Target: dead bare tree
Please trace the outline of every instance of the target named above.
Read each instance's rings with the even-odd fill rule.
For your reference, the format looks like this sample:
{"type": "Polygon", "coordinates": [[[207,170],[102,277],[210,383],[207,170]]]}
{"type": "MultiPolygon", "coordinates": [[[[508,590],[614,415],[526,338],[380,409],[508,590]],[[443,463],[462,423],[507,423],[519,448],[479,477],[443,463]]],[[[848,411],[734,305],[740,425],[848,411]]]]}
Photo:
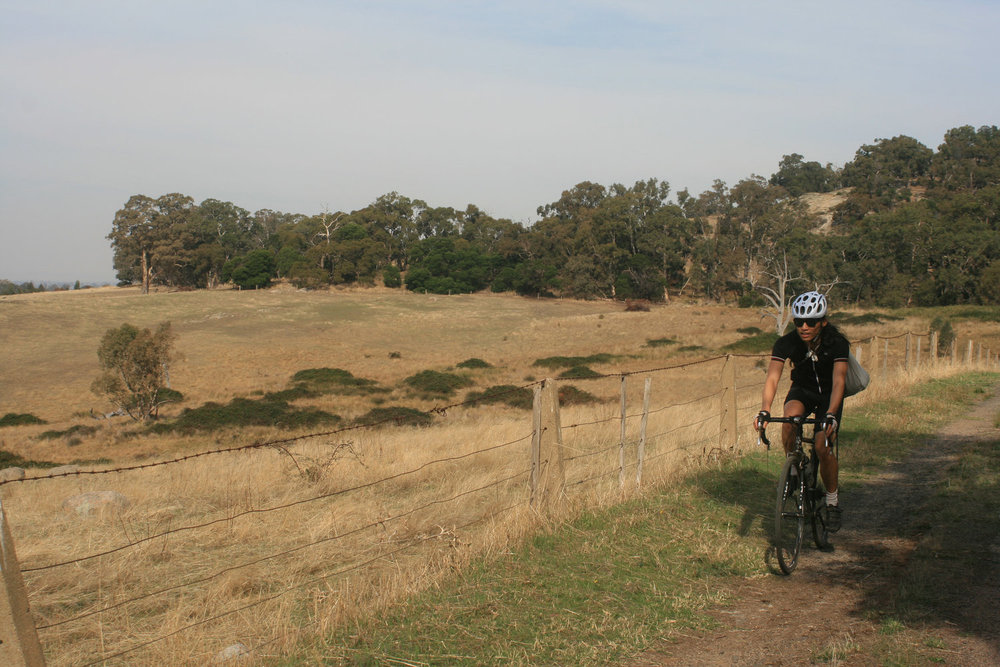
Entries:
{"type": "Polygon", "coordinates": [[[775,257],[768,264],[768,268],[761,271],[762,275],[769,277],[774,284],[765,284],[758,282],[752,286],[763,296],[770,306],[770,310],[766,309],[761,311],[761,319],[769,317],[775,320],[775,331],[779,336],[783,333],[791,319],[791,302],[795,296],[795,292],[789,293],[791,285],[804,279],[801,275],[792,277],[788,264],[787,255],[783,250],[780,261],[775,257]]]}

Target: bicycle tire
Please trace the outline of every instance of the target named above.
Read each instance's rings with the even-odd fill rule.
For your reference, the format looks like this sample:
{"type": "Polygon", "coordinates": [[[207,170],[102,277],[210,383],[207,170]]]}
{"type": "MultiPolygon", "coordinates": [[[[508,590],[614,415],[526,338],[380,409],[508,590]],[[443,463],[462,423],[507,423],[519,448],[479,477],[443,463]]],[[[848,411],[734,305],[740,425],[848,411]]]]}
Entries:
{"type": "Polygon", "coordinates": [[[818,497],[812,504],[810,520],[811,519],[813,539],[816,545],[820,550],[827,551],[831,549],[831,543],[829,539],[829,532],[826,527],[825,515],[826,503],[825,493],[820,489],[814,489],[818,497]]]}
{"type": "Polygon", "coordinates": [[[805,511],[803,493],[802,472],[795,479],[795,483],[790,483],[791,470],[799,465],[794,455],[786,458],[778,484],[773,541],[780,569],[786,574],[791,574],[796,567],[802,544],[805,527],[805,511]]]}

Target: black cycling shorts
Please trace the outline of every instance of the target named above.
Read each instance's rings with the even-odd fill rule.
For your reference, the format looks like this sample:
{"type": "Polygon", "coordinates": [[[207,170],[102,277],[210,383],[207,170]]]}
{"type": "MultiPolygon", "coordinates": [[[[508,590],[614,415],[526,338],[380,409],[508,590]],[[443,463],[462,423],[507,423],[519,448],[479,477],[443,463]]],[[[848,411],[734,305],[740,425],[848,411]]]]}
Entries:
{"type": "MultiPolygon", "coordinates": [[[[821,394],[793,384],[785,398],[785,404],[792,400],[801,402],[805,407],[805,417],[815,413],[816,418],[821,419],[828,413],[830,394],[821,394]]],[[[838,427],[838,432],[841,421],[843,407],[843,402],[835,415],[837,419],[838,427]]]]}

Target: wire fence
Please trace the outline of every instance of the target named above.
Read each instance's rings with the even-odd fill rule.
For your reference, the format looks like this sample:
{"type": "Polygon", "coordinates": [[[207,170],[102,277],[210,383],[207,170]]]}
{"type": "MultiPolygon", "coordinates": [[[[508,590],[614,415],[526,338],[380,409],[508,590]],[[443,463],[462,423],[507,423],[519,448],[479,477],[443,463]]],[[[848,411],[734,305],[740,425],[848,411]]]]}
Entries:
{"type": "MultiPolygon", "coordinates": [[[[17,544],[16,574],[27,597],[28,617],[9,619],[11,626],[29,624],[25,642],[36,636],[48,665],[207,664],[225,655],[270,656],[284,654],[305,636],[316,635],[424,587],[484,550],[506,548],[541,518],[558,515],[560,505],[583,507],[607,502],[662,484],[705,459],[738,453],[755,440],[749,425],[759,406],[767,354],[717,356],[676,365],[569,380],[543,380],[515,388],[534,391],[532,418],[508,407],[467,419],[467,408],[486,409],[472,400],[434,408],[442,422],[428,428],[395,428],[387,421],[203,451],[134,465],[92,467],[0,481],[3,516],[17,544]],[[571,381],[604,398],[597,403],[560,404],[558,389],[571,381]],[[86,510],[66,511],[73,500],[89,500],[86,510]]],[[[964,348],[955,343],[941,355],[934,334],[910,334],[852,342],[876,383],[922,366],[997,365],[996,356],[969,341],[964,348]]],[[[18,586],[6,561],[3,575],[7,591],[18,586]]],[[[36,664],[25,651],[19,664],[36,664]]]]}

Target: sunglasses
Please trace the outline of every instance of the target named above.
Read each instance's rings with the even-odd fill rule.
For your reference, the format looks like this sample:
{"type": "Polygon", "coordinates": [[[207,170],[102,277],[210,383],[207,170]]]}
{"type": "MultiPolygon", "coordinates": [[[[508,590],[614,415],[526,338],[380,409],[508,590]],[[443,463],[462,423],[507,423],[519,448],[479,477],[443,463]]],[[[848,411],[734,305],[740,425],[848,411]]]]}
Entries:
{"type": "Polygon", "coordinates": [[[812,327],[816,327],[819,323],[823,321],[823,318],[794,318],[794,323],[797,328],[805,326],[812,327]]]}

